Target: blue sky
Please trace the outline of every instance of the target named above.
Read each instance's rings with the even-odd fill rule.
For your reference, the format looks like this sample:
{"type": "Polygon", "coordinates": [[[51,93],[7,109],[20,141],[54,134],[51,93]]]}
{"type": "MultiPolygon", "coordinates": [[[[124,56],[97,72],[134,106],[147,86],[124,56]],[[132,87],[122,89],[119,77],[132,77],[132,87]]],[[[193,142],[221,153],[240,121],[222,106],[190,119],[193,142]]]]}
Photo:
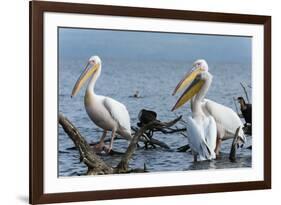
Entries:
{"type": "Polygon", "coordinates": [[[60,28],[59,31],[59,39],[60,57],[64,59],[75,59],[88,58],[93,55],[98,55],[102,58],[108,58],[128,60],[152,60],[156,61],[160,60],[167,61],[192,61],[199,58],[203,58],[209,61],[217,62],[246,63],[251,62],[251,37],[245,37],[228,36],[208,35],[179,34],[148,32],[119,31],[107,30],[83,29],[60,28]]]}

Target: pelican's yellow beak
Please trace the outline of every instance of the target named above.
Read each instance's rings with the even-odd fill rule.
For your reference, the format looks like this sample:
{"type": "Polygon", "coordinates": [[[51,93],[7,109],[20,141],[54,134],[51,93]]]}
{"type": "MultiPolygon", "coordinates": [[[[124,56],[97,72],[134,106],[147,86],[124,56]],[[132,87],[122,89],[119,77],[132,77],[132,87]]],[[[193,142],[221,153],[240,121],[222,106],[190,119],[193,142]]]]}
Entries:
{"type": "Polygon", "coordinates": [[[184,77],[178,84],[174,90],[172,94],[173,95],[174,95],[178,92],[182,90],[184,88],[195,79],[196,76],[203,71],[199,66],[198,68],[196,68],[192,69],[189,73],[187,73],[184,77]]]}
{"type": "Polygon", "coordinates": [[[95,64],[92,64],[88,62],[88,63],[85,68],[83,72],[80,76],[75,85],[72,91],[71,97],[74,97],[79,91],[84,84],[90,76],[92,76],[96,71],[99,67],[99,64],[93,63],[95,64]]]}
{"type": "Polygon", "coordinates": [[[188,88],[186,89],[182,95],[178,100],[172,109],[172,112],[183,105],[195,95],[202,87],[205,81],[200,78],[195,78],[203,71],[200,67],[193,69],[192,69],[192,71],[187,74],[179,83],[176,87],[174,91],[173,90],[173,95],[180,91],[184,88],[189,84],[190,84],[188,88]]]}

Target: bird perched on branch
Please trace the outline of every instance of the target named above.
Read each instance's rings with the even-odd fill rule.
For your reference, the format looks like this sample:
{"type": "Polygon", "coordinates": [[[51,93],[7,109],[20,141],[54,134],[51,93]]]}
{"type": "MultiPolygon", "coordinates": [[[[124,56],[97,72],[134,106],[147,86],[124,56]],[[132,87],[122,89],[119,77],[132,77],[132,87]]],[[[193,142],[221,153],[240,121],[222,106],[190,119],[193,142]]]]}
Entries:
{"type": "Polygon", "coordinates": [[[148,123],[153,121],[156,120],[157,116],[157,113],[153,111],[149,110],[142,109],[139,113],[138,117],[139,121],[137,124],[140,128],[141,127],[146,124],[148,124],[148,123]]]}
{"type": "Polygon", "coordinates": [[[246,122],[246,124],[252,124],[252,104],[246,103],[243,97],[238,97],[237,99],[240,105],[240,109],[243,116],[246,122]]]}
{"type": "Polygon", "coordinates": [[[193,67],[178,84],[174,90],[173,95],[182,90],[187,86],[188,86],[176,103],[173,108],[172,111],[177,109],[182,106],[190,99],[191,103],[192,117],[189,118],[190,123],[188,125],[188,135],[192,137],[191,141],[198,146],[195,150],[201,159],[210,159],[215,158],[213,154],[214,148],[213,142],[217,134],[217,139],[215,151],[217,156],[219,153],[222,140],[233,138],[235,135],[237,128],[239,128],[238,137],[239,135],[239,143],[243,144],[246,140],[243,129],[243,123],[235,112],[231,108],[205,98],[212,81],[212,75],[210,74],[207,62],[203,59],[199,59],[193,63],[193,67]],[[202,149],[202,147],[207,147],[207,149],[202,149]]]}
{"type": "Polygon", "coordinates": [[[98,145],[95,148],[99,151],[105,150],[108,152],[110,152],[112,148],[114,139],[117,133],[126,139],[130,141],[132,139],[131,134],[130,117],[127,108],[121,103],[111,98],[106,96],[98,95],[94,92],[95,84],[101,73],[102,65],[101,59],[97,56],[92,56],[89,60],[83,72],[80,76],[75,85],[72,91],[71,97],[75,96],[88,79],[90,79],[85,93],[84,100],[85,108],[88,115],[93,122],[99,127],[103,129],[103,134],[98,145]],[[106,146],[104,143],[104,138],[106,137],[107,131],[112,131],[110,146],[106,146]]]}

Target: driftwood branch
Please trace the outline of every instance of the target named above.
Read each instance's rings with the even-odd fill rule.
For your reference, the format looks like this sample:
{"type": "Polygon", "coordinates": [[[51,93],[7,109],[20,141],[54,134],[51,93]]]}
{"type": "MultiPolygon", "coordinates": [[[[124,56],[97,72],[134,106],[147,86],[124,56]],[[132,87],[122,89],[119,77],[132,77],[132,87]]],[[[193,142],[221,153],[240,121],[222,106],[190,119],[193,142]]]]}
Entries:
{"type": "Polygon", "coordinates": [[[238,131],[239,133],[239,126],[236,130],[235,135],[233,139],[233,140],[229,156],[230,161],[232,162],[236,162],[236,154],[239,138],[238,131]]]}
{"type": "Polygon", "coordinates": [[[132,156],[135,151],[137,144],[137,143],[139,140],[139,139],[145,131],[148,128],[149,124],[145,126],[138,130],[137,134],[136,132],[135,134],[129,145],[125,154],[122,158],[120,162],[117,166],[116,168],[116,172],[121,173],[127,172],[127,171],[129,167],[129,162],[132,157],[132,156]]]}
{"type": "Polygon", "coordinates": [[[243,89],[248,103],[250,103],[250,102],[246,88],[241,81],[240,84],[243,89]]]}
{"type": "Polygon", "coordinates": [[[127,171],[129,166],[129,162],[132,157],[132,156],[135,151],[137,142],[138,142],[140,137],[148,130],[150,130],[155,127],[162,128],[166,127],[170,127],[177,123],[182,117],[183,116],[181,116],[176,119],[172,121],[168,122],[161,122],[157,120],[155,120],[146,124],[137,131],[134,136],[125,154],[122,158],[120,162],[117,166],[116,168],[116,172],[121,173],[125,172],[127,171]]]}
{"type": "Polygon", "coordinates": [[[91,175],[104,174],[109,174],[113,173],[113,168],[108,165],[99,157],[93,152],[93,150],[86,141],[75,126],[65,117],[61,114],[59,114],[59,123],[78,149],[80,154],[80,161],[82,161],[87,165],[88,169],[87,175],[91,175]]]}
{"type": "MultiPolygon", "coordinates": [[[[145,144],[145,148],[148,148],[149,144],[150,145],[154,148],[156,148],[156,145],[163,148],[168,149],[170,149],[170,147],[165,143],[159,140],[152,138],[153,134],[154,133],[150,131],[152,130],[149,130],[145,131],[139,139],[139,141],[144,143],[145,144]]],[[[136,133],[138,132],[139,128],[135,127],[132,127],[132,130],[136,133]]]]}
{"type": "Polygon", "coordinates": [[[190,145],[188,144],[183,146],[182,146],[178,148],[177,147],[177,152],[186,152],[191,151],[190,145]]]}
{"type": "MultiPolygon", "coordinates": [[[[161,122],[156,120],[149,123],[145,125],[141,128],[134,134],[133,138],[130,143],[130,144],[117,167],[114,168],[107,164],[96,154],[88,143],[75,126],[64,116],[60,112],[59,117],[59,123],[75,145],[75,147],[79,150],[80,156],[80,161],[85,163],[87,165],[88,169],[87,175],[110,174],[117,173],[140,172],[146,172],[146,166],[142,169],[136,168],[138,169],[129,169],[129,163],[135,151],[138,142],[145,132],[156,127],[160,129],[167,127],[171,127],[181,119],[181,116],[174,120],[169,122],[161,122]]],[[[161,142],[154,139],[150,142],[161,144],[161,142]]],[[[163,147],[166,144],[162,144],[163,147]]]]}
{"type": "Polygon", "coordinates": [[[155,131],[159,131],[163,133],[164,134],[170,134],[179,132],[183,132],[186,131],[186,128],[176,128],[178,129],[171,128],[168,128],[164,129],[157,130],[155,131]]]}
{"type": "MultiPolygon", "coordinates": [[[[154,148],[156,148],[155,144],[156,145],[163,148],[168,149],[170,149],[170,147],[165,143],[159,140],[153,138],[154,133],[156,132],[160,132],[164,134],[169,134],[178,132],[182,132],[186,130],[185,128],[179,128],[181,129],[175,128],[170,128],[182,119],[182,116],[180,116],[175,119],[169,122],[162,122],[158,120],[153,120],[151,126],[147,127],[146,127],[145,131],[141,133],[141,136],[138,140],[144,143],[146,148],[150,145],[154,148]]],[[[136,127],[132,127],[132,129],[135,133],[136,135],[140,129],[136,127]]],[[[143,126],[147,125],[148,124],[143,124],[143,126]]]]}

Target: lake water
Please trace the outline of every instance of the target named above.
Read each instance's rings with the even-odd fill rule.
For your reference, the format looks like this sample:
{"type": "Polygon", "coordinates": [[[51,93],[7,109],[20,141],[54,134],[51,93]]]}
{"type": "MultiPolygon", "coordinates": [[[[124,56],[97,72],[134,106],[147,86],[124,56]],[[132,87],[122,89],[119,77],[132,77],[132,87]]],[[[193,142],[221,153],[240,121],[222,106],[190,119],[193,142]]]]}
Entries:
{"type": "MultiPolygon", "coordinates": [[[[176,85],[186,72],[190,70],[192,62],[180,61],[173,62],[167,61],[135,61],[108,59],[103,59],[101,55],[103,63],[101,75],[96,85],[95,92],[102,95],[109,96],[123,103],[127,108],[130,114],[131,121],[131,125],[136,126],[138,113],[142,109],[154,110],[158,115],[158,119],[162,121],[168,121],[173,119],[178,115],[182,115],[185,119],[190,113],[190,105],[189,103],[179,109],[174,113],[170,111],[179,96],[172,96],[171,94],[176,85]],[[134,98],[128,97],[134,94],[137,89],[143,98],[134,98]]],[[[142,148],[137,149],[130,163],[130,167],[135,168],[142,168],[145,163],[149,172],[158,171],[181,171],[186,170],[230,168],[251,167],[251,150],[244,148],[251,145],[251,137],[248,137],[247,145],[237,151],[237,162],[233,163],[229,162],[228,157],[232,140],[224,141],[222,147],[222,154],[220,159],[209,162],[205,162],[193,163],[193,158],[190,152],[182,153],[176,151],[177,148],[188,143],[187,139],[178,133],[168,134],[155,133],[154,138],[161,140],[170,146],[172,150],[167,150],[160,148],[146,150],[142,148]]],[[[87,59],[79,60],[61,60],[59,66],[59,112],[62,112],[79,130],[88,142],[98,142],[103,131],[95,125],[89,118],[84,108],[84,102],[85,86],[80,91],[77,96],[71,99],[70,96],[72,89],[86,63],[87,59]]],[[[206,97],[220,103],[235,109],[233,98],[244,94],[239,82],[244,82],[249,85],[251,84],[251,73],[250,64],[215,63],[209,62],[209,70],[214,76],[212,85],[206,97]]],[[[77,150],[71,149],[74,145],[59,125],[59,134],[58,138],[59,144],[59,176],[63,176],[84,175],[88,168],[82,163],[79,162],[79,154],[77,150]]],[[[125,151],[127,144],[124,140],[116,140],[114,143],[114,150],[119,151],[125,151]]],[[[120,156],[103,156],[104,160],[112,165],[116,165],[120,161],[120,156]]],[[[251,89],[248,90],[251,97],[251,89]]],[[[183,126],[178,123],[178,127],[183,126]]]]}

